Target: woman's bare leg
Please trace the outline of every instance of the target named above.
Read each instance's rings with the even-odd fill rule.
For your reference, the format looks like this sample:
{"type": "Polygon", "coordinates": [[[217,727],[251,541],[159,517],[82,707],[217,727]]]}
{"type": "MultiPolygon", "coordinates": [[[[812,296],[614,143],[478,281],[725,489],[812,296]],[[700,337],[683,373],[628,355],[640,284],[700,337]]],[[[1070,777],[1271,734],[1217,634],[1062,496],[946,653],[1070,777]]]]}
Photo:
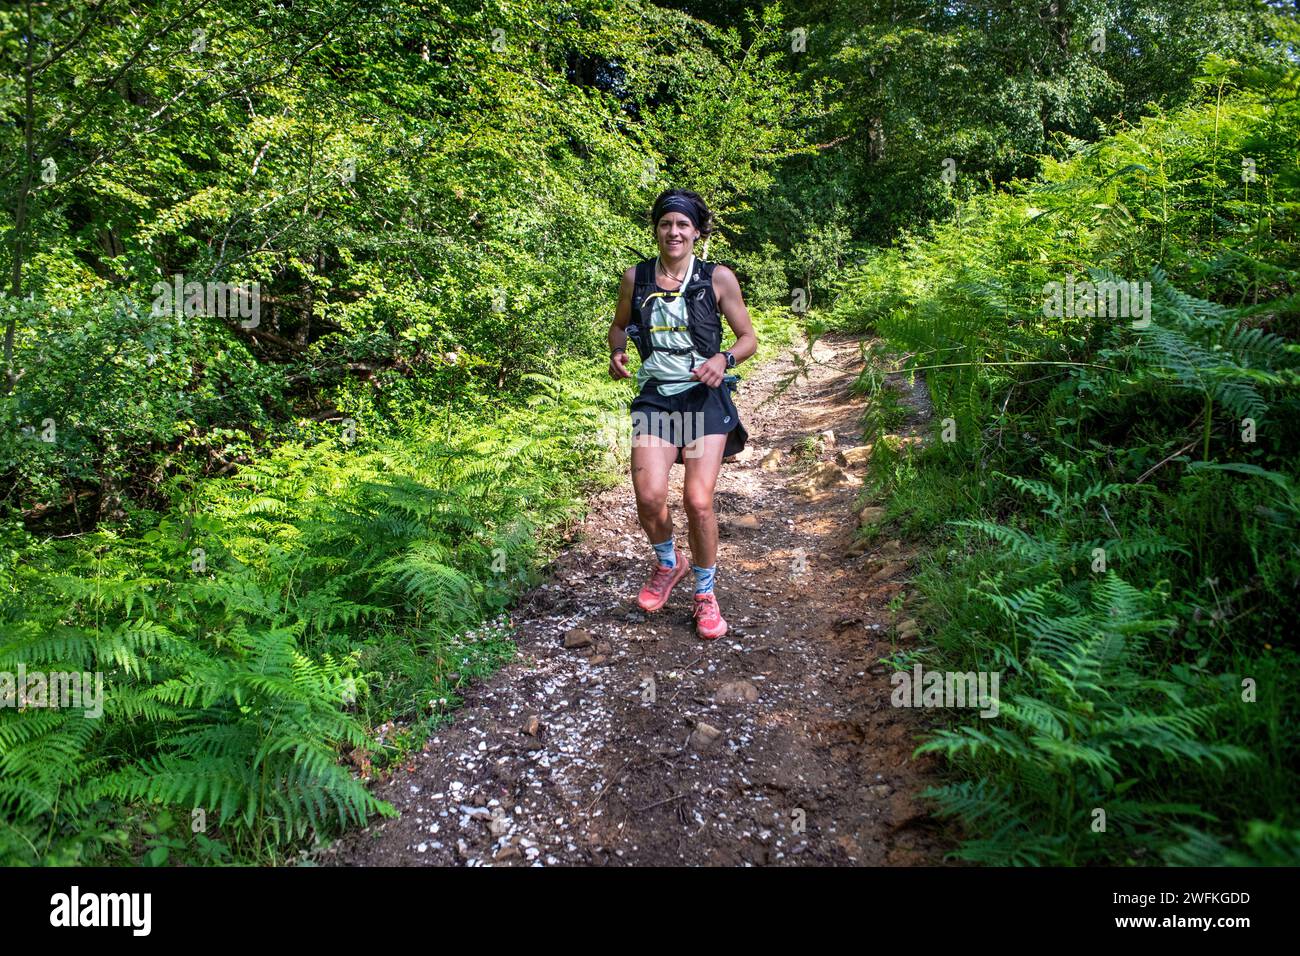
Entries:
{"type": "Polygon", "coordinates": [[[631,452],[631,469],[639,521],[651,544],[658,544],[673,538],[673,525],[667,502],[669,474],[676,458],[677,447],[653,434],[641,434],[633,438],[631,452]]]}
{"type": "Polygon", "coordinates": [[[684,503],[688,518],[688,531],[693,564],[702,568],[714,567],[716,560],[718,535],[714,499],[715,484],[719,473],[727,438],[726,434],[703,435],[688,445],[683,457],[685,462],[684,503]]]}

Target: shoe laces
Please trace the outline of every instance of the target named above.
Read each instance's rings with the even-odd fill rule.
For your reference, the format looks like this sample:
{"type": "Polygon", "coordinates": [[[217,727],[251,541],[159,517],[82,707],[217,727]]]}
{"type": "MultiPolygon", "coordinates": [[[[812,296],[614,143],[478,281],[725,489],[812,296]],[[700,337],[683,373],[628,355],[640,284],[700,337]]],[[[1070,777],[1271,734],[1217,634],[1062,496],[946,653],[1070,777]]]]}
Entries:
{"type": "Polygon", "coordinates": [[[696,595],[695,616],[698,618],[702,616],[712,618],[720,615],[716,599],[713,593],[709,592],[704,594],[696,595]]]}
{"type": "Polygon", "coordinates": [[[659,564],[654,571],[649,587],[653,591],[658,591],[667,586],[677,566],[669,567],[659,564]]]}

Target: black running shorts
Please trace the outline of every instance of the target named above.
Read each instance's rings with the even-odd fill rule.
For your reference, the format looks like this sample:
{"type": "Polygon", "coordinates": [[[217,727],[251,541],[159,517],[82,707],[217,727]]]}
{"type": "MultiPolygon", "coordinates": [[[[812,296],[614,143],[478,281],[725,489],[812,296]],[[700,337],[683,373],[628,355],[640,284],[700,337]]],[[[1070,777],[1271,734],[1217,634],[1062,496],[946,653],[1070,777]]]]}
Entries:
{"type": "Polygon", "coordinates": [[[649,380],[628,408],[632,418],[632,435],[651,434],[678,446],[677,463],[684,463],[682,448],[702,435],[728,434],[723,458],[737,454],[745,447],[748,437],[731,396],[731,389],[725,385],[710,389],[701,383],[675,395],[660,395],[655,380],[649,380]]]}

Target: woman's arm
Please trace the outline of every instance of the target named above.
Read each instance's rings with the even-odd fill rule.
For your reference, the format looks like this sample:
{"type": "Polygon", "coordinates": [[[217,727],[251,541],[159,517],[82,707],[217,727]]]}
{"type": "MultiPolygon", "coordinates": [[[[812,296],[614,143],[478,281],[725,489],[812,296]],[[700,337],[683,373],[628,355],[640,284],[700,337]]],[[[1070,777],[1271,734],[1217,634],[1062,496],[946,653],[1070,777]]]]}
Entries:
{"type": "Polygon", "coordinates": [[[610,360],[609,375],[616,380],[630,377],[631,373],[627,368],[628,357],[626,351],[627,336],[626,330],[631,318],[631,301],[634,289],[635,267],[631,267],[624,274],[621,281],[616,313],[608,334],[608,340],[610,351],[610,360]]]}
{"type": "Polygon", "coordinates": [[[714,268],[713,278],[716,295],[719,307],[725,316],[737,339],[731,350],[738,364],[753,356],[757,352],[758,341],[735,273],[727,266],[719,265],[714,268]]]}

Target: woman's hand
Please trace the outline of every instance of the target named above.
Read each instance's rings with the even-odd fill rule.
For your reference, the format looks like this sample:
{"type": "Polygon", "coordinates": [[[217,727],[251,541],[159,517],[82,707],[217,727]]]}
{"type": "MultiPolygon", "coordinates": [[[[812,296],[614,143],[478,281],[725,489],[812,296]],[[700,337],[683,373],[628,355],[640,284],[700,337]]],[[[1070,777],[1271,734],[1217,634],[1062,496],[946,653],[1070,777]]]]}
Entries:
{"type": "Polygon", "coordinates": [[[631,373],[627,368],[628,357],[626,351],[618,350],[611,354],[609,371],[610,377],[616,380],[630,377],[631,373]]]}
{"type": "Polygon", "coordinates": [[[695,368],[692,372],[692,377],[697,379],[710,388],[715,388],[722,384],[726,373],[726,359],[724,354],[718,353],[695,368]]]}

